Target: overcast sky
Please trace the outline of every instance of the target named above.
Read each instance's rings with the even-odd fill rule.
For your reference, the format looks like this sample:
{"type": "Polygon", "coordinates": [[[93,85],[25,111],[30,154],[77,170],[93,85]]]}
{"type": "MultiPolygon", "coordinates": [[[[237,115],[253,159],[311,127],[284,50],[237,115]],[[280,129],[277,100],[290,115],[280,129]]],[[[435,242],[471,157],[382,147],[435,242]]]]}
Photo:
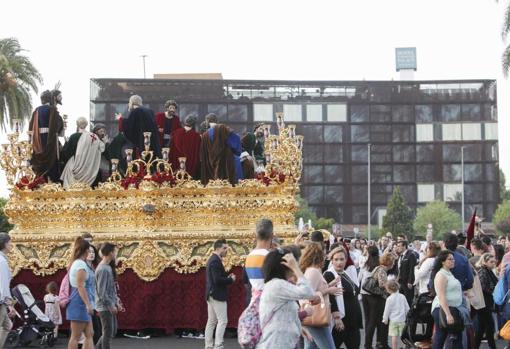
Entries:
{"type": "MultiPolygon", "coordinates": [[[[52,88],[57,81],[61,81],[64,101],[61,111],[75,120],[79,115],[89,117],[89,79],[94,77],[105,78],[143,78],[141,54],[147,54],[147,76],[157,73],[219,72],[227,79],[341,80],[381,80],[398,79],[394,61],[394,47],[417,46],[418,68],[415,79],[498,79],[499,144],[501,165],[506,175],[510,177],[510,138],[505,135],[510,125],[507,115],[510,110],[510,82],[503,77],[500,60],[504,45],[500,36],[506,0],[411,0],[275,1],[165,1],[55,1],[51,0],[32,2],[9,0],[1,4],[0,37],[16,37],[44,78],[43,89],[52,88]]],[[[0,196],[7,196],[3,174],[0,180],[0,196]]]]}

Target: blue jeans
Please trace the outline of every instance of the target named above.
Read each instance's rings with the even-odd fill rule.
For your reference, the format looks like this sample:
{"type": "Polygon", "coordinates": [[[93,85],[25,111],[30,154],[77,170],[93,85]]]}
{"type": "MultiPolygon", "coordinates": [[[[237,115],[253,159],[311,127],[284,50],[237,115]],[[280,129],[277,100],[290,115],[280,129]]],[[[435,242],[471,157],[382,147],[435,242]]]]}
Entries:
{"type": "Polygon", "coordinates": [[[444,329],[440,325],[439,315],[440,311],[439,308],[435,308],[432,313],[434,320],[434,326],[435,330],[434,335],[432,341],[432,349],[443,349],[444,345],[447,340],[452,340],[451,346],[446,346],[453,349],[462,349],[462,333],[450,333],[444,329]]]}
{"type": "Polygon", "coordinates": [[[304,345],[304,349],[335,349],[335,346],[330,327],[311,327],[305,326],[305,329],[309,332],[313,339],[313,343],[305,339],[304,345]]]}

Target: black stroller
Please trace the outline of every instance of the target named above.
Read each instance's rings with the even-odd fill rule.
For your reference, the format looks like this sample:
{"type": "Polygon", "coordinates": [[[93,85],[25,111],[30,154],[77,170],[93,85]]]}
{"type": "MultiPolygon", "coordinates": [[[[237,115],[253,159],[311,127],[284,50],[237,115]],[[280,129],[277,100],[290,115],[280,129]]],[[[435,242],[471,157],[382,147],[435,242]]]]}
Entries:
{"type": "Polygon", "coordinates": [[[407,316],[405,325],[401,339],[407,348],[418,348],[427,347],[427,344],[419,345],[415,344],[419,342],[424,344],[431,340],[434,321],[431,312],[433,297],[426,293],[420,295],[415,298],[407,316]]]}
{"type": "Polygon", "coordinates": [[[55,326],[53,323],[38,306],[33,296],[27,286],[20,284],[12,289],[12,294],[21,307],[22,311],[22,316],[16,311],[16,315],[23,323],[21,326],[10,331],[5,344],[6,348],[14,348],[18,346],[27,346],[37,339],[41,348],[51,347],[55,344],[56,340],[54,336],[54,330],[55,326]]]}

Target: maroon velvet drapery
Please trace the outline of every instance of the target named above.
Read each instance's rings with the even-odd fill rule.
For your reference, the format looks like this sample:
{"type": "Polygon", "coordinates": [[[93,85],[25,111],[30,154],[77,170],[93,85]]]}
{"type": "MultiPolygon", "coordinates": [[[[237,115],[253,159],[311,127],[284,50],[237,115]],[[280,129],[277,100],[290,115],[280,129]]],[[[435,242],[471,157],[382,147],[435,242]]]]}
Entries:
{"type": "MultiPolygon", "coordinates": [[[[137,330],[149,328],[162,329],[168,334],[173,333],[175,329],[183,328],[200,330],[205,328],[207,320],[207,305],[205,299],[205,269],[203,268],[192,274],[181,274],[171,269],[165,270],[156,281],[146,282],[140,279],[133,271],[129,269],[119,276],[120,297],[126,309],[125,313],[119,313],[119,328],[126,330],[137,330]]],[[[242,268],[236,267],[231,271],[236,274],[236,282],[229,288],[228,311],[228,327],[237,327],[237,321],[245,306],[245,292],[242,280],[242,268]]],[[[56,274],[44,277],[35,275],[30,270],[22,270],[11,283],[11,287],[21,283],[27,285],[36,299],[41,301],[44,296],[46,284],[51,281],[56,281],[59,285],[65,274],[65,270],[59,270],[56,274]]],[[[65,320],[65,310],[63,310],[63,317],[65,320]]]]}

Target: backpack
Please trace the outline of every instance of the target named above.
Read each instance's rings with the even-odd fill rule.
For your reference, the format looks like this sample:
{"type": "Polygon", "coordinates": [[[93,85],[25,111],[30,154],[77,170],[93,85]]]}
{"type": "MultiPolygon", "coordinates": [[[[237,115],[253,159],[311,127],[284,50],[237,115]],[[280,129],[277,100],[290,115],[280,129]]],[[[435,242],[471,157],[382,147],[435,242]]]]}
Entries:
{"type": "Polygon", "coordinates": [[[66,273],[66,274],[62,280],[60,287],[59,294],[59,303],[62,308],[65,308],[68,303],[69,303],[70,297],[70,291],[71,287],[68,273],[66,273]]]}
{"type": "Polygon", "coordinates": [[[248,307],[244,310],[239,319],[238,324],[238,341],[242,349],[254,349],[259,341],[262,335],[262,329],[260,323],[259,309],[261,294],[263,293],[254,289],[252,299],[248,307]]]}

